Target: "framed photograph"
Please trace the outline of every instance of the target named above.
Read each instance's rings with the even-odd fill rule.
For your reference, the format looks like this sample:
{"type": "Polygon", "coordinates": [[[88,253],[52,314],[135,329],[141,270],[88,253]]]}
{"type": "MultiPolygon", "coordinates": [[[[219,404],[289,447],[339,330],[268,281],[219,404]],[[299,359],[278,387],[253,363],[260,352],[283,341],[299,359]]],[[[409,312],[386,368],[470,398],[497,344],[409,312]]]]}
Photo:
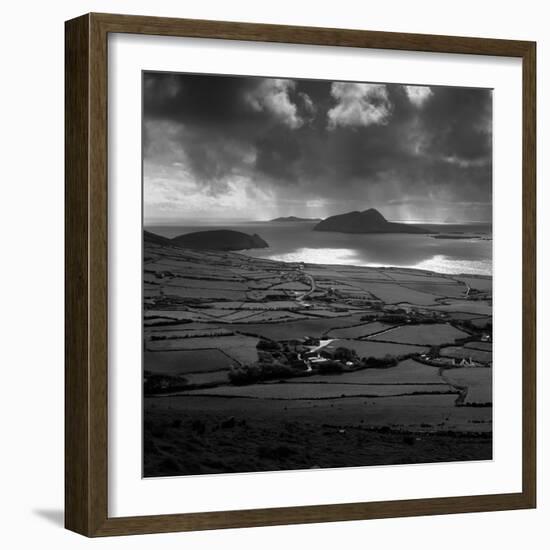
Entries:
{"type": "Polygon", "coordinates": [[[99,536],[534,508],[536,504],[535,300],[535,46],[534,42],[101,14],[89,14],[66,22],[66,528],[88,536],[99,536]]]}

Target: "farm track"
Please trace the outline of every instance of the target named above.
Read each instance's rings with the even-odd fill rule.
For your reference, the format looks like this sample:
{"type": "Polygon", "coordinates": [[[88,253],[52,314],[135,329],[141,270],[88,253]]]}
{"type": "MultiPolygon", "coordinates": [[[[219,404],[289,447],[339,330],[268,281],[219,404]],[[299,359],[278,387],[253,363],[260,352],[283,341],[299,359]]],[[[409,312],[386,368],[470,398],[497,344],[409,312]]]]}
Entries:
{"type": "Polygon", "coordinates": [[[464,386],[450,380],[445,376],[444,372],[451,369],[439,368],[439,374],[444,381],[450,386],[456,389],[459,393],[455,402],[455,406],[461,406],[465,402],[469,390],[469,386],[464,386]]]}

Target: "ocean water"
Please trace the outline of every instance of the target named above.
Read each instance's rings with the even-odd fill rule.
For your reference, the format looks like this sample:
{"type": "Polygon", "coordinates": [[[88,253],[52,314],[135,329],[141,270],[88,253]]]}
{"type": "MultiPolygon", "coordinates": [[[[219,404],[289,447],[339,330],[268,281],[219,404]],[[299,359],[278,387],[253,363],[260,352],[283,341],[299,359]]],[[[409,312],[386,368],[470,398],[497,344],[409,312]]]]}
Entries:
{"type": "Polygon", "coordinates": [[[434,225],[421,225],[432,231],[447,235],[454,234],[469,237],[458,239],[436,239],[432,235],[418,234],[350,234],[312,231],[315,223],[303,222],[292,223],[282,222],[250,222],[235,224],[172,225],[158,225],[146,226],[147,230],[169,238],[195,231],[211,229],[230,229],[250,234],[257,233],[269,244],[269,248],[241,251],[248,256],[294,262],[354,265],[380,267],[404,267],[422,269],[449,274],[459,273],[492,275],[492,224],[434,225]]]}

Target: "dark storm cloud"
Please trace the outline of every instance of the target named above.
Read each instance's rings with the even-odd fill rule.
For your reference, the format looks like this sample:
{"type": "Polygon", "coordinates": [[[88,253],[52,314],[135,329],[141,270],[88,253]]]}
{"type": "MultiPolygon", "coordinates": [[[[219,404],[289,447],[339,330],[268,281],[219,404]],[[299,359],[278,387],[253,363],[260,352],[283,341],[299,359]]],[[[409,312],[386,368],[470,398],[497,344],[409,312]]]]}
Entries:
{"type": "Polygon", "coordinates": [[[144,161],[157,165],[184,164],[190,178],[208,194],[213,195],[226,192],[230,181],[241,178],[276,196],[300,199],[322,199],[336,206],[343,196],[351,202],[374,200],[389,204],[415,202],[414,197],[434,197],[452,203],[487,204],[491,196],[492,166],[492,99],[490,90],[457,88],[367,84],[201,75],[146,73],[144,77],[144,161]]]}
{"type": "Polygon", "coordinates": [[[491,95],[490,91],[476,89],[438,88],[432,99],[426,104],[423,120],[431,136],[430,147],[434,154],[438,153],[449,156],[455,156],[466,161],[471,161],[490,158],[491,152],[491,131],[492,109],[491,95]]]}
{"type": "Polygon", "coordinates": [[[265,174],[282,183],[292,182],[293,174],[289,161],[294,160],[300,155],[300,147],[293,132],[304,125],[310,123],[316,109],[307,92],[296,90],[297,86],[290,80],[194,75],[179,75],[156,73],[146,73],[144,77],[144,117],[145,121],[144,146],[146,158],[153,147],[147,121],[165,121],[176,125],[175,138],[182,147],[182,151],[197,177],[207,185],[239,170],[246,162],[252,147],[256,153],[260,171],[265,168],[265,174]]]}
{"type": "Polygon", "coordinates": [[[251,80],[245,79],[205,75],[184,75],[160,73],[144,73],[144,93],[143,97],[144,113],[146,117],[165,119],[178,122],[220,126],[236,120],[244,115],[250,115],[250,109],[247,109],[244,99],[246,91],[251,89],[251,80]]]}

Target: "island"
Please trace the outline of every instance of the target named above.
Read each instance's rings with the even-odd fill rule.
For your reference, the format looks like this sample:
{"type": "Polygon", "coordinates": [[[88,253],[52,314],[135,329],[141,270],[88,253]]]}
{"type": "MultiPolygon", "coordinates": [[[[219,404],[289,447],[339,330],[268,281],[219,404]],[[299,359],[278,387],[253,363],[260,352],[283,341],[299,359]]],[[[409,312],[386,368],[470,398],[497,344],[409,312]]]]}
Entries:
{"type": "Polygon", "coordinates": [[[148,231],[144,231],[144,239],[145,243],[199,250],[236,251],[241,250],[263,248],[269,247],[268,243],[256,234],[251,235],[237,231],[221,229],[223,230],[208,230],[189,233],[177,236],[171,239],[169,239],[148,231]]]}
{"type": "Polygon", "coordinates": [[[347,233],[413,233],[424,234],[432,232],[421,226],[402,223],[389,222],[385,218],[378,210],[371,208],[361,212],[355,211],[329,217],[323,220],[312,229],[318,231],[323,231],[347,233]]]}

